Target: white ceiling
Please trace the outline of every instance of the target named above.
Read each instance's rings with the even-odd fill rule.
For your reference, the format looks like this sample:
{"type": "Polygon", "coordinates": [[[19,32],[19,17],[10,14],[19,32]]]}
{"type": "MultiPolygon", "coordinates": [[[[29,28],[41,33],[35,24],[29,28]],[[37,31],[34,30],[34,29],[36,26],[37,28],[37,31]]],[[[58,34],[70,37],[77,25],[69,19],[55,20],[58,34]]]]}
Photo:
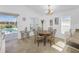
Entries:
{"type": "MultiPolygon", "coordinates": [[[[55,13],[56,11],[56,13],[59,12],[60,12],[72,10],[79,8],[79,5],[52,5],[52,7],[55,13]]],[[[41,14],[45,14],[45,12],[47,9],[47,5],[29,5],[25,6],[28,7],[34,11],[41,14]]]]}
{"type": "Polygon", "coordinates": [[[59,12],[72,10],[79,8],[79,5],[60,5],[56,6],[57,8],[55,10],[55,12],[59,12]]]}

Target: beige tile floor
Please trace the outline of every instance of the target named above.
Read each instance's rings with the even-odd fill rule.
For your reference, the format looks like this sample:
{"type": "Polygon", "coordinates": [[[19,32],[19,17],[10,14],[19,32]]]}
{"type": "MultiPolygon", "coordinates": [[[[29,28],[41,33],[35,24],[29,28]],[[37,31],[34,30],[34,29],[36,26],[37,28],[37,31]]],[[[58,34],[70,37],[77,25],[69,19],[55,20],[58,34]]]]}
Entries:
{"type": "Polygon", "coordinates": [[[2,40],[1,44],[0,53],[5,53],[5,40],[2,40]]]}
{"type": "MultiPolygon", "coordinates": [[[[14,39],[12,40],[8,40],[7,42],[7,39],[5,44],[7,45],[5,45],[6,47],[5,46],[6,52],[7,53],[59,53],[59,51],[51,47],[50,46],[48,42],[45,47],[42,42],[41,44],[40,42],[39,48],[36,43],[35,45],[33,41],[33,36],[32,38],[23,40],[14,39]]],[[[79,51],[78,51],[72,47],[71,46],[67,46],[67,49],[62,53],[66,52],[67,53],[74,53],[79,52],[79,51]]],[[[56,41],[61,40],[58,38],[56,38],[56,41]]]]}

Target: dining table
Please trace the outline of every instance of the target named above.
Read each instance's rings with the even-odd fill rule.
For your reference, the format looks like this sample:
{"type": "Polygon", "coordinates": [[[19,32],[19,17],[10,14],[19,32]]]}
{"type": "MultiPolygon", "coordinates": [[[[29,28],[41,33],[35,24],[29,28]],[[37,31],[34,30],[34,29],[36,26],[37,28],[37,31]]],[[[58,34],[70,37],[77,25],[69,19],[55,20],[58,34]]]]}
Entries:
{"type": "Polygon", "coordinates": [[[51,35],[51,33],[46,31],[44,32],[39,32],[39,33],[40,36],[44,36],[43,43],[44,41],[44,47],[46,45],[47,37],[51,35]]]}

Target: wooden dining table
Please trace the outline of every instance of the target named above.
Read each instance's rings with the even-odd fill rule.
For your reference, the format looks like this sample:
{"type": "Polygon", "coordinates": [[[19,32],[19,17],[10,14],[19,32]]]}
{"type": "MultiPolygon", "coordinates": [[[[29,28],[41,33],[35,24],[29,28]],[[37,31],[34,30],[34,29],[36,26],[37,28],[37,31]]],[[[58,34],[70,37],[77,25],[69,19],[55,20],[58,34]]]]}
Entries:
{"type": "Polygon", "coordinates": [[[39,32],[40,37],[41,36],[44,36],[44,41],[43,39],[44,45],[45,46],[46,45],[47,37],[51,35],[51,33],[49,32],[39,32]]]}

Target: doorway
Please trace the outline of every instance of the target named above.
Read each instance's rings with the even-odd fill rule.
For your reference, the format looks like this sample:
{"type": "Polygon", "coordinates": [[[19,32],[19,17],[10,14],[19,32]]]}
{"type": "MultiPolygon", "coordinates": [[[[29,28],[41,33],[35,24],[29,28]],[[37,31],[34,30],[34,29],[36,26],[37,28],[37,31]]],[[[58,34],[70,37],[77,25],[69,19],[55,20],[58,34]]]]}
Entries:
{"type": "Polygon", "coordinates": [[[16,39],[17,37],[17,19],[18,15],[9,13],[0,13],[0,31],[2,34],[3,36],[4,34],[4,38],[6,41],[16,39]]]}
{"type": "Polygon", "coordinates": [[[61,33],[64,34],[65,32],[69,32],[71,28],[71,17],[67,16],[63,16],[65,17],[62,17],[61,22],[61,33]]]}

